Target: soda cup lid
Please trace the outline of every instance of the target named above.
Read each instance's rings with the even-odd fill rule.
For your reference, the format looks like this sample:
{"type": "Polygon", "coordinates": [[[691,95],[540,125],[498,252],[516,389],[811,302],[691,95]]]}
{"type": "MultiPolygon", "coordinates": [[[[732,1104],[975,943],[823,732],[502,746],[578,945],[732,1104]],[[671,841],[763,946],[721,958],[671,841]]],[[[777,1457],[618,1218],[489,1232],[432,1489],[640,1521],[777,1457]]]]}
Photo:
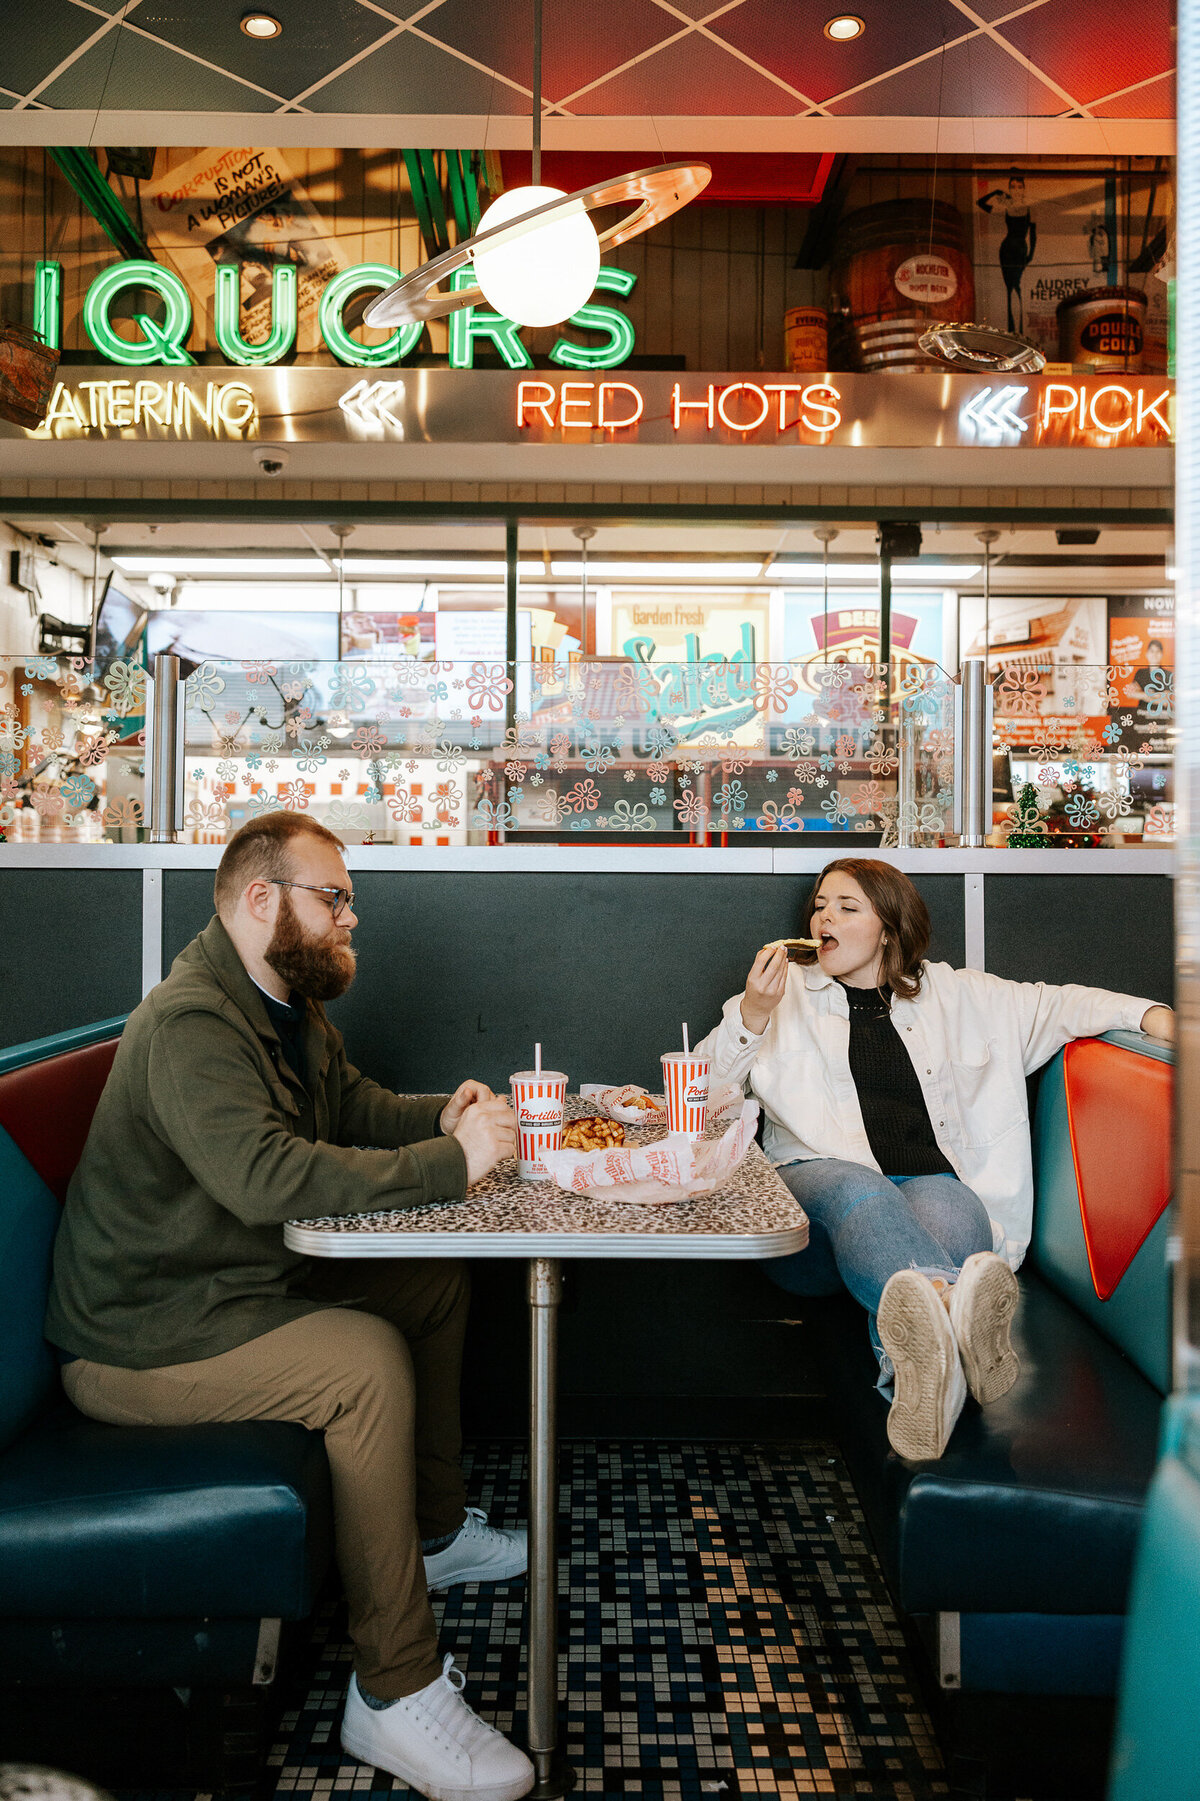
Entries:
{"type": "Polygon", "coordinates": [[[569,1077],[563,1072],[544,1069],[539,1072],[528,1070],[516,1072],[509,1077],[510,1083],[519,1082],[529,1084],[549,1082],[559,1082],[566,1083],[569,1077]]]}

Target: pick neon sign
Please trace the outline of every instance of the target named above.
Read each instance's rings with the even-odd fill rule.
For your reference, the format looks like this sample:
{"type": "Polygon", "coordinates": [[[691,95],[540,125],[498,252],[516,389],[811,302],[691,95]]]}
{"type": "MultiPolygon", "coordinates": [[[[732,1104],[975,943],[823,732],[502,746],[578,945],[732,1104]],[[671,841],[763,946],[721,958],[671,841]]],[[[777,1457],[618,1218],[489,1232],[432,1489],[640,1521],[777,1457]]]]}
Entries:
{"type": "Polygon", "coordinates": [[[1043,391],[1038,424],[1044,433],[1060,421],[1073,431],[1118,438],[1127,433],[1137,437],[1153,422],[1168,440],[1173,436],[1169,416],[1160,410],[1169,404],[1171,393],[1167,387],[1150,399],[1143,389],[1116,382],[1107,382],[1091,390],[1086,383],[1050,382],[1043,391]]]}

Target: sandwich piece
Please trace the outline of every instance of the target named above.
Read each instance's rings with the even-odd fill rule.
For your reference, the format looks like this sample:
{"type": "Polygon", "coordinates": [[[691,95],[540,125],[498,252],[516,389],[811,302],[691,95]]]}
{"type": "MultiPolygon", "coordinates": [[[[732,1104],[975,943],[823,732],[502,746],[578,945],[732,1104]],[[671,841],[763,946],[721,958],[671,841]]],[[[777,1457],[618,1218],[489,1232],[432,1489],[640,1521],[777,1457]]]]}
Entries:
{"type": "Polygon", "coordinates": [[[819,951],[823,944],[821,938],[771,938],[771,942],[761,947],[766,951],[787,951],[787,963],[796,964],[796,953],[802,949],[806,951],[819,951]]]}

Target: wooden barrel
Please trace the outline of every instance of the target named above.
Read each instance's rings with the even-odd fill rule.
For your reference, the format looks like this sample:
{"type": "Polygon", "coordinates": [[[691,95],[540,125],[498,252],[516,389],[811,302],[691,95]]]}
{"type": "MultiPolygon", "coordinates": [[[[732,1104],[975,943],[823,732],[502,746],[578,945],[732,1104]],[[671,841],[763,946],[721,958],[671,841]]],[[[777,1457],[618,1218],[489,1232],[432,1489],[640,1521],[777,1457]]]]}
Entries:
{"type": "Polygon", "coordinates": [[[1077,365],[1084,364],[1101,371],[1141,373],[1147,304],[1145,292],[1131,287],[1115,286],[1081,291],[1060,301],[1057,311],[1061,360],[1077,365]]]}
{"type": "Polygon", "coordinates": [[[790,308],[785,314],[785,367],[790,372],[825,372],[828,368],[828,318],[824,308],[806,306],[790,308]]]}
{"type": "Polygon", "coordinates": [[[870,205],[846,216],[839,231],[834,281],[853,324],[860,361],[864,370],[892,371],[946,367],[939,359],[927,357],[919,350],[919,338],[933,320],[971,320],[974,313],[973,269],[968,235],[959,210],[946,202],[899,200],[870,205]]]}
{"type": "Polygon", "coordinates": [[[49,348],[38,334],[22,325],[0,320],[0,417],[30,429],[36,428],[45,419],[53,389],[55,373],[61,354],[59,350],[49,348]]]}

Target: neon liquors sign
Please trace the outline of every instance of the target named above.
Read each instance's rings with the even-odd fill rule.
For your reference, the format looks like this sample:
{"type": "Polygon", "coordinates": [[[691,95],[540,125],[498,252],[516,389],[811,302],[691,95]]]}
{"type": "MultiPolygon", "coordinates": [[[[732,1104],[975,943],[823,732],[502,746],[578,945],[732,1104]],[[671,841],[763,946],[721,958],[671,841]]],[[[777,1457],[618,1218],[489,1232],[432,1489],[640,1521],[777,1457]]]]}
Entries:
{"type": "MultiPolygon", "coordinates": [[[[182,278],[165,264],[132,258],[105,268],[92,282],[83,301],[83,328],[91,344],[105,359],[124,366],[186,366],[196,361],[186,348],[193,324],[192,296],[182,278]],[[113,322],[114,302],[132,293],[138,338],[122,336],[113,322]],[[153,296],[153,312],[146,310],[145,296],[153,296]]],[[[297,273],[293,265],[281,262],[272,269],[271,327],[263,341],[248,344],[241,332],[242,279],[240,263],[215,264],[214,333],[217,347],[231,364],[257,368],[280,362],[295,346],[298,322],[297,273]]],[[[349,301],[367,291],[382,291],[400,278],[397,269],[381,263],[362,263],[339,271],[322,290],[317,323],[325,346],[338,360],[351,366],[376,367],[398,364],[415,349],[424,327],[421,321],[400,327],[380,342],[368,345],[352,334],[343,317],[349,301]]],[[[579,343],[560,337],[550,352],[550,361],[571,369],[606,369],[622,365],[634,349],[634,329],[626,314],[591,299],[565,323],[601,341],[579,343]]],[[[533,367],[516,322],[483,308],[462,308],[449,317],[449,366],[456,369],[473,368],[476,345],[489,344],[511,370],[533,367]]],[[[35,280],[34,326],[52,348],[62,346],[62,266],[56,260],[37,263],[35,280]]],[[[637,276],[619,267],[601,266],[595,291],[626,298],[635,287],[637,276]]],[[[456,290],[474,284],[471,265],[457,271],[451,283],[456,290]]]]}

